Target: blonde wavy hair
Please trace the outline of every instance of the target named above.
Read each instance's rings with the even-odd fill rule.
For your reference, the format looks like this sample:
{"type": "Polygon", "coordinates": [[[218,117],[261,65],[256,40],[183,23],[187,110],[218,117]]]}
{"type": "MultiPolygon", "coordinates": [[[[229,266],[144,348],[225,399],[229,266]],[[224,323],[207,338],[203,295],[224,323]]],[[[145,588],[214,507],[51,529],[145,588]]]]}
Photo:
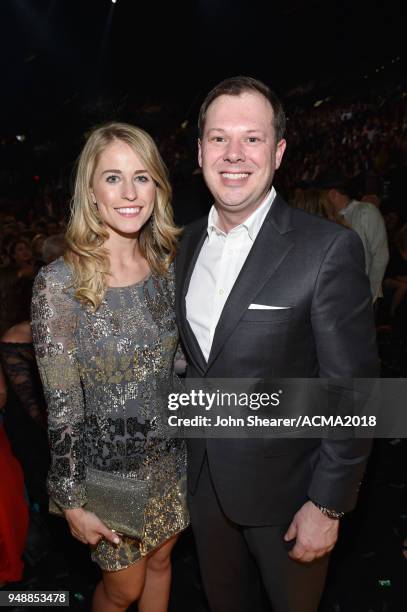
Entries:
{"type": "Polygon", "coordinates": [[[171,202],[172,192],[168,177],[168,171],[153,140],[144,130],[125,123],[112,122],[98,127],[92,131],[80,155],[77,165],[74,193],[71,204],[71,215],[66,235],[68,248],[63,258],[73,270],[73,285],[75,289],[75,297],[82,303],[90,306],[95,310],[100,306],[106,290],[110,267],[107,250],[103,246],[109,235],[93,201],[91,193],[94,172],[100,156],[107,146],[115,140],[126,142],[140,158],[156,185],[156,194],[152,216],[140,230],[138,238],[140,252],[148,262],[152,272],[161,275],[167,274],[169,266],[175,256],[178,236],[181,230],[174,225],[171,202]]]}
{"type": "Polygon", "coordinates": [[[338,224],[349,227],[343,216],[339,215],[330,201],[327,193],[323,190],[312,188],[302,190],[298,190],[291,204],[294,208],[299,208],[304,210],[309,213],[326,218],[338,224]]]}

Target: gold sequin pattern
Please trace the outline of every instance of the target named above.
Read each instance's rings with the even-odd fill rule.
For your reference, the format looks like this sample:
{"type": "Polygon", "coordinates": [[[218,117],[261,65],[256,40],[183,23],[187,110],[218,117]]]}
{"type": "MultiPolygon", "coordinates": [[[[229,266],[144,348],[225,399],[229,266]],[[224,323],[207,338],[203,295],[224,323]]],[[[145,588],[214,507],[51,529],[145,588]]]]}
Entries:
{"type": "Polygon", "coordinates": [[[144,536],[141,541],[123,535],[119,544],[115,545],[103,539],[92,550],[92,558],[104,571],[116,571],[124,568],[139,560],[153,550],[158,547],[171,537],[176,535],[188,526],[188,515],[185,505],[186,494],[185,477],[167,487],[163,493],[151,497],[148,503],[145,514],[146,526],[144,536]]]}
{"type": "Polygon", "coordinates": [[[174,310],[174,284],[172,274],[168,278],[152,275],[146,280],[125,288],[109,288],[97,313],[79,304],[73,295],[71,271],[63,260],[59,259],[41,270],[35,281],[32,310],[32,323],[35,348],[48,406],[50,440],[52,463],[48,479],[50,494],[61,507],[74,507],[86,503],[85,477],[87,465],[99,469],[118,472],[148,482],[151,498],[147,506],[145,537],[138,543],[123,540],[123,550],[117,551],[102,541],[92,555],[103,568],[119,569],[129,565],[170,537],[186,527],[188,522],[184,485],[186,458],[185,444],[180,440],[166,438],[168,432],[165,426],[166,394],[173,384],[173,361],[178,341],[174,310]]]}

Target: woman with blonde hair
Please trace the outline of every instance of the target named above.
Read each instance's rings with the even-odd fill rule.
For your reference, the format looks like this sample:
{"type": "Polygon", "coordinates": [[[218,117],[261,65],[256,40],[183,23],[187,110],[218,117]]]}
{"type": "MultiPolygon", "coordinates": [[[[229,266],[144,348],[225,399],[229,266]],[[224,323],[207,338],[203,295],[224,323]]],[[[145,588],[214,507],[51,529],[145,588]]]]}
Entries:
{"type": "Polygon", "coordinates": [[[348,226],[343,216],[339,215],[326,194],[323,190],[313,188],[302,190],[298,190],[294,198],[291,203],[293,207],[302,209],[309,213],[326,218],[341,225],[348,226]]]}
{"type": "Polygon", "coordinates": [[[93,611],[114,612],[125,610],[137,599],[139,612],[163,612],[167,610],[171,576],[170,553],[179,533],[189,524],[185,501],[185,447],[182,441],[171,437],[165,427],[164,410],[165,391],[174,383],[173,362],[178,340],[173,304],[174,298],[173,262],[179,230],[173,224],[170,187],[165,166],[151,137],[141,129],[123,123],[111,123],[93,130],[79,158],[70,222],[66,236],[68,248],[64,256],[41,270],[35,281],[32,312],[34,344],[48,405],[49,434],[52,462],[47,482],[51,500],[63,513],[75,538],[91,546],[92,559],[102,568],[103,578],[96,588],[93,601],[93,611]]]}

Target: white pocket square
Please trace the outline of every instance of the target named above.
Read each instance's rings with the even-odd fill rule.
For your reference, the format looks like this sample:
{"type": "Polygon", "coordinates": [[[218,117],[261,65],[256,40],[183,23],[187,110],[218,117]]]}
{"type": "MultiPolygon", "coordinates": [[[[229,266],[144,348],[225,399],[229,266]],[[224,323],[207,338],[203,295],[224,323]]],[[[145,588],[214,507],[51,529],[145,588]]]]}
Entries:
{"type": "Polygon", "coordinates": [[[249,305],[248,309],[253,310],[274,310],[289,309],[292,307],[290,306],[277,306],[258,304],[253,303],[249,305]]]}

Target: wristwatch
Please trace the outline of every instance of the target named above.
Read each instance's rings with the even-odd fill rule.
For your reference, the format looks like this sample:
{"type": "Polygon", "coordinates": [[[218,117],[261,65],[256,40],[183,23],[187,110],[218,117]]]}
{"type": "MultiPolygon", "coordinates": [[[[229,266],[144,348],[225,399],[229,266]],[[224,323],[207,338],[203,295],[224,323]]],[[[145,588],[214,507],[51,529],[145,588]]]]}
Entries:
{"type": "Polygon", "coordinates": [[[342,518],[343,517],[345,513],[344,512],[340,512],[330,509],[315,502],[311,500],[312,502],[321,512],[323,514],[329,518],[334,520],[338,520],[342,518]]]}

